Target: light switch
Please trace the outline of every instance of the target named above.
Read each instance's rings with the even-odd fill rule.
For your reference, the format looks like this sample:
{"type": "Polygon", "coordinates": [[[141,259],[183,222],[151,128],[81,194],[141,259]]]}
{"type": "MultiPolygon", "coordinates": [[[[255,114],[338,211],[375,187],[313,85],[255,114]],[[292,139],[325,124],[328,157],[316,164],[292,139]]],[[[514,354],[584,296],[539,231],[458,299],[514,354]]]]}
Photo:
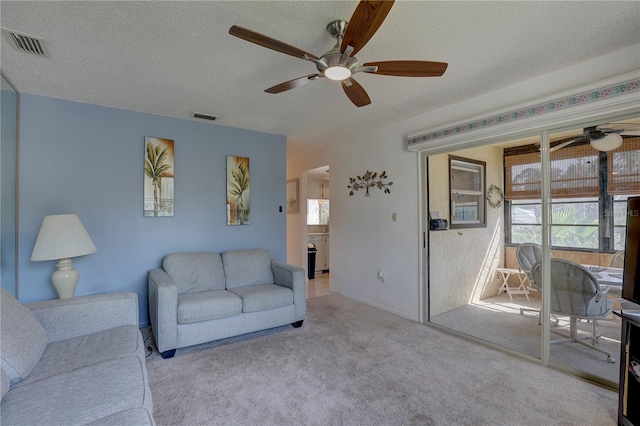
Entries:
{"type": "Polygon", "coordinates": [[[398,213],[394,212],[392,214],[392,222],[397,222],[397,214],[398,213]]]}

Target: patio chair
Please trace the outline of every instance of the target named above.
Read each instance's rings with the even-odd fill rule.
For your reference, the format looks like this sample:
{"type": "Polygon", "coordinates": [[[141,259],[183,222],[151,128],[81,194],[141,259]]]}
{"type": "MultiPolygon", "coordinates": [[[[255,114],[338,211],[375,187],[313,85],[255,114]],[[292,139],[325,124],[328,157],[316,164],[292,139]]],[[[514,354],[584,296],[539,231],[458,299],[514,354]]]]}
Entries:
{"type": "MultiPolygon", "coordinates": [[[[525,274],[527,285],[527,289],[531,291],[541,292],[541,287],[538,286],[532,278],[531,274],[531,270],[534,264],[538,262],[542,259],[542,248],[540,245],[532,243],[523,243],[516,248],[516,258],[518,262],[520,271],[525,274]]],[[[531,312],[540,313],[540,309],[526,308],[520,308],[520,313],[522,316],[524,312],[531,312]]]]}
{"type": "Polygon", "coordinates": [[[534,264],[538,262],[542,259],[542,248],[540,245],[532,243],[523,243],[516,248],[516,258],[518,262],[520,271],[524,273],[527,278],[527,285],[530,290],[539,292],[540,288],[536,284],[531,278],[531,270],[534,264]]]}
{"type": "Polygon", "coordinates": [[[623,268],[624,264],[625,250],[618,250],[612,257],[609,264],[610,267],[619,268],[623,268]]]}
{"type": "MultiPolygon", "coordinates": [[[[597,333],[597,320],[608,317],[612,312],[612,301],[607,298],[605,293],[601,291],[596,276],[582,265],[563,259],[551,259],[550,312],[558,316],[568,316],[570,320],[570,333],[569,337],[550,341],[550,344],[568,342],[575,342],[607,355],[607,362],[613,363],[612,353],[596,346],[600,337],[597,333]],[[592,332],[589,336],[577,337],[577,319],[592,320],[592,332]],[[582,340],[591,339],[591,344],[582,340]]],[[[542,284],[542,262],[538,262],[532,266],[531,274],[534,281],[540,288],[542,284]]]]}

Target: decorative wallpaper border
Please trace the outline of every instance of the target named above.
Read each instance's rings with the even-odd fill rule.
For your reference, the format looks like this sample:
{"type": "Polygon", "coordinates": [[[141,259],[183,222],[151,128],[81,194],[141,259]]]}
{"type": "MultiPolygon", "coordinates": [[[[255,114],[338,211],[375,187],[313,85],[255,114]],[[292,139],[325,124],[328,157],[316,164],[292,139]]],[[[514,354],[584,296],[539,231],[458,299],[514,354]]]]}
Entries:
{"type": "Polygon", "coordinates": [[[499,124],[546,113],[546,112],[558,110],[588,103],[606,98],[610,98],[619,95],[631,92],[640,91],[640,79],[636,79],[630,81],[613,85],[584,93],[566,97],[553,101],[527,107],[471,122],[412,137],[407,139],[407,145],[410,146],[418,143],[437,139],[499,124]]]}

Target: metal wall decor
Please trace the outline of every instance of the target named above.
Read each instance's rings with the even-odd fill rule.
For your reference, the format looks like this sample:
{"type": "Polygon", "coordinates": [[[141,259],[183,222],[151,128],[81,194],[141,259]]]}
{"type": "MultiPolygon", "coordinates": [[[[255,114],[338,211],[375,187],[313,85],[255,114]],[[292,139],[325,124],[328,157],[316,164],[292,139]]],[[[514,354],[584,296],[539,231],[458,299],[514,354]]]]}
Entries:
{"type": "Polygon", "coordinates": [[[502,190],[498,187],[492,183],[488,189],[486,198],[490,206],[494,208],[499,208],[503,205],[504,196],[502,190]]]}
{"type": "Polygon", "coordinates": [[[381,172],[379,176],[377,172],[372,172],[367,170],[365,174],[361,176],[357,176],[356,178],[349,177],[350,182],[347,187],[350,189],[349,196],[353,196],[355,191],[363,189],[365,190],[365,197],[370,197],[369,188],[376,187],[384,191],[384,193],[390,193],[390,189],[387,187],[392,186],[393,182],[382,182],[388,178],[385,171],[381,172]]]}

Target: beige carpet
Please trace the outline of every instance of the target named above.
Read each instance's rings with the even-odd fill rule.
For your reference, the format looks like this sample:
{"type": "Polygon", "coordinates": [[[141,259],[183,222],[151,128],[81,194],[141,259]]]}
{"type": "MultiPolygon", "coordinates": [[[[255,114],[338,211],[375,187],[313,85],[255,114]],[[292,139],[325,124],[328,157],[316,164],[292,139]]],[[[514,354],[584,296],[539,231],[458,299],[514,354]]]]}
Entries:
{"type": "Polygon", "coordinates": [[[510,425],[616,425],[617,397],[616,393],[499,351],[458,338],[434,329],[336,295],[329,295],[308,300],[308,318],[300,329],[288,327],[179,350],[174,358],[165,360],[154,350],[147,361],[157,425],[510,425]]]}
{"type": "MultiPolygon", "coordinates": [[[[533,297],[529,303],[521,296],[515,296],[512,303],[505,293],[492,297],[475,304],[468,304],[431,318],[434,323],[537,358],[541,357],[541,327],[538,323],[538,317],[536,313],[529,312],[520,316],[519,307],[540,308],[540,300],[533,297]]],[[[609,381],[617,385],[619,379],[620,363],[621,320],[612,314],[608,318],[598,321],[598,333],[602,335],[597,347],[612,352],[615,363],[608,363],[606,355],[594,350],[572,342],[551,344],[551,361],[580,370],[609,381]]],[[[567,317],[559,317],[559,323],[551,322],[551,339],[559,339],[569,335],[569,322],[567,317]]],[[[578,322],[579,336],[590,336],[592,323],[578,322]]]]}

